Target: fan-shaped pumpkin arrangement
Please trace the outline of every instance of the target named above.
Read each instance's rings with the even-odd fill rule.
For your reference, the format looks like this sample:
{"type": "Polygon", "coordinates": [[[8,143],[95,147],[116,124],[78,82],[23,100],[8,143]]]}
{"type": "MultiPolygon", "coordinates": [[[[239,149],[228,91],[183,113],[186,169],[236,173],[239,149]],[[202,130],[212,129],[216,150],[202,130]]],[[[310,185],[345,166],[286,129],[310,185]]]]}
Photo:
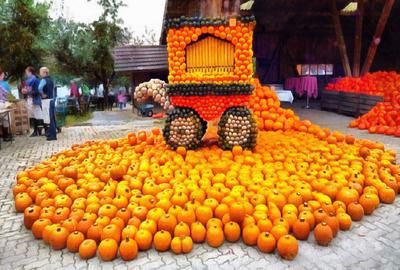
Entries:
{"type": "Polygon", "coordinates": [[[400,168],[395,163],[395,152],[384,149],[382,144],[361,140],[322,128],[305,121],[300,121],[292,112],[272,106],[265,114],[263,107],[265,102],[278,104],[270,89],[255,84],[255,92],[250,103],[258,121],[264,120],[262,129],[271,131],[260,131],[253,151],[245,150],[238,146],[229,151],[225,151],[214,145],[194,150],[178,147],[175,152],[166,145],[159,129],[155,128],[150,132],[129,133],[126,138],[104,141],[89,141],[56,154],[33,167],[17,174],[17,182],[13,189],[16,210],[24,213],[24,224],[37,239],[41,239],[55,250],[67,248],[71,252],[78,252],[83,260],[97,255],[106,262],[119,256],[125,260],[133,260],[137,254],[153,247],[160,252],[171,251],[177,254],[189,253],[195,244],[204,242],[213,247],[220,247],[225,241],[234,242],[241,240],[246,244],[266,253],[278,253],[283,259],[294,259],[299,252],[298,241],[306,241],[313,232],[317,244],[328,245],[340,230],[349,230],[352,222],[372,213],[382,203],[393,203],[400,183],[400,168]],[[267,120],[273,121],[272,126],[264,125],[267,120]],[[293,124],[286,123],[292,118],[293,124]]]}

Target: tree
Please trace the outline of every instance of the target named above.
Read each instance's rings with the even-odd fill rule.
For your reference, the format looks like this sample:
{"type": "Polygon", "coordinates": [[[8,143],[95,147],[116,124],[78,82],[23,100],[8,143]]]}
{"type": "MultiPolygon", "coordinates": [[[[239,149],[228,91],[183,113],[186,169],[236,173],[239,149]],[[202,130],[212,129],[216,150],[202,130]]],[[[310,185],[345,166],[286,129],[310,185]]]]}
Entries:
{"type": "Polygon", "coordinates": [[[157,45],[158,43],[158,39],[157,41],[156,35],[153,29],[148,29],[146,26],[144,34],[140,35],[137,35],[133,34],[132,43],[134,45],[140,46],[141,45],[157,45]]]}
{"type": "Polygon", "coordinates": [[[123,5],[123,1],[111,0],[100,0],[96,2],[103,7],[103,12],[99,19],[88,25],[65,20],[61,18],[53,22],[52,26],[49,32],[49,38],[55,40],[49,44],[54,44],[52,48],[53,53],[59,70],[84,78],[88,83],[92,82],[97,85],[103,84],[104,90],[103,92],[106,103],[109,91],[109,87],[114,75],[114,64],[111,49],[119,45],[128,43],[131,37],[127,29],[121,26],[122,22],[118,17],[118,10],[123,5]]]}
{"type": "Polygon", "coordinates": [[[14,80],[22,80],[25,68],[29,65],[38,66],[45,52],[41,42],[41,29],[50,22],[48,14],[49,5],[45,4],[37,3],[33,0],[0,0],[0,31],[1,35],[0,42],[0,66],[7,71],[8,77],[14,80]]]}

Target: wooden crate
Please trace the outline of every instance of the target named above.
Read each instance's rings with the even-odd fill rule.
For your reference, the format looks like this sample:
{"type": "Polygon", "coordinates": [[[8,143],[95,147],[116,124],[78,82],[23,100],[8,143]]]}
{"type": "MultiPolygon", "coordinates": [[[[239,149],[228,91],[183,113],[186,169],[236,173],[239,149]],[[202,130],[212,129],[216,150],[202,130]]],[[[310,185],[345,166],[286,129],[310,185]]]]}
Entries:
{"type": "Polygon", "coordinates": [[[383,97],[379,96],[374,96],[363,94],[352,93],[337,91],[331,91],[323,90],[321,97],[321,109],[336,112],[340,114],[357,117],[366,113],[379,102],[383,101],[383,97]]]}
{"type": "Polygon", "coordinates": [[[30,128],[29,123],[29,119],[26,101],[22,100],[23,101],[19,101],[14,104],[14,109],[15,109],[12,114],[12,125],[11,129],[13,133],[19,135],[23,134],[28,133],[30,128]]]}
{"type": "Polygon", "coordinates": [[[324,90],[322,91],[321,102],[321,108],[322,110],[331,111],[337,112],[339,104],[340,97],[339,96],[339,92],[335,91],[328,91],[324,90]]]}

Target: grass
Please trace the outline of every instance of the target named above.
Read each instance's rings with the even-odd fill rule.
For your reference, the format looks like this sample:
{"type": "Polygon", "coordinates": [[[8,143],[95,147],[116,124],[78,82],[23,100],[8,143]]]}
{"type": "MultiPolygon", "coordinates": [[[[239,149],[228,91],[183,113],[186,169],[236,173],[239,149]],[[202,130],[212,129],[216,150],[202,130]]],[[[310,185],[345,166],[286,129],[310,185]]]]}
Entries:
{"type": "Polygon", "coordinates": [[[92,112],[89,112],[84,115],[78,115],[80,114],[74,115],[68,115],[67,114],[65,122],[66,121],[65,125],[68,126],[72,126],[81,124],[91,119],[92,117],[92,112]]]}

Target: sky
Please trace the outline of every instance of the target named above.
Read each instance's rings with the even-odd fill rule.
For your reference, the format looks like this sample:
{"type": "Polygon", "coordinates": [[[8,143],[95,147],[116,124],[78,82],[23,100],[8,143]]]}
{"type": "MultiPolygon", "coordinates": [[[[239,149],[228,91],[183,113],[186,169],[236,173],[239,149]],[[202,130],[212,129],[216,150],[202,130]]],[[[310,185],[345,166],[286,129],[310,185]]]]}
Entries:
{"type": "MultiPolygon", "coordinates": [[[[122,18],[126,27],[136,35],[140,35],[144,33],[146,27],[155,31],[157,40],[158,40],[161,33],[162,23],[164,13],[165,3],[166,0],[123,0],[127,6],[120,8],[120,18],[122,18]]],[[[97,5],[97,0],[92,0],[89,2],[86,0],[53,0],[53,6],[49,14],[55,19],[63,14],[67,19],[71,19],[78,22],[90,23],[98,18],[102,11],[101,7],[97,5]]],[[[49,2],[49,0],[41,0],[45,2],[49,2]]]]}

